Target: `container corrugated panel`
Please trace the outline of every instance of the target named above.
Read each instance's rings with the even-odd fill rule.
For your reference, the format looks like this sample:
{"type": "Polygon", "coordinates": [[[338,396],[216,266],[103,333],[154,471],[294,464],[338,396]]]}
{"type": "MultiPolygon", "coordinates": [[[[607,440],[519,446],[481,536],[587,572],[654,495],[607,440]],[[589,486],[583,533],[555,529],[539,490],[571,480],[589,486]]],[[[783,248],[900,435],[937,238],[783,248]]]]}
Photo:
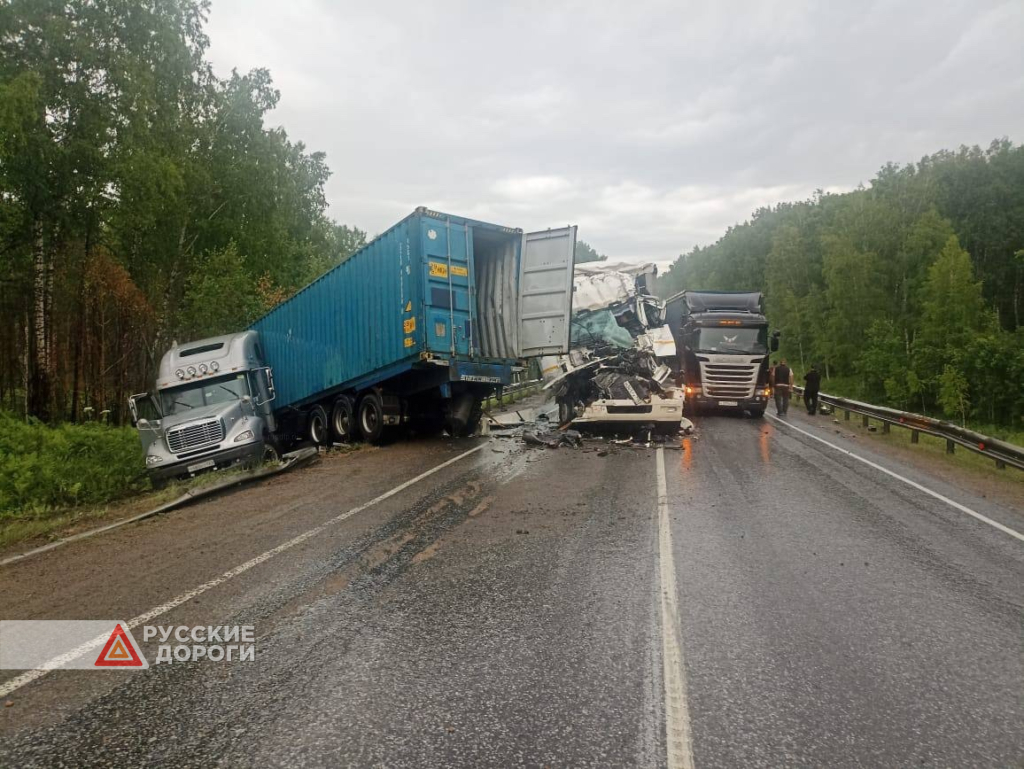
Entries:
{"type": "Polygon", "coordinates": [[[420,214],[411,215],[269,313],[251,327],[259,332],[266,360],[273,368],[277,394],[275,408],[305,403],[366,376],[418,359],[421,346],[421,279],[416,256],[420,214]]]}

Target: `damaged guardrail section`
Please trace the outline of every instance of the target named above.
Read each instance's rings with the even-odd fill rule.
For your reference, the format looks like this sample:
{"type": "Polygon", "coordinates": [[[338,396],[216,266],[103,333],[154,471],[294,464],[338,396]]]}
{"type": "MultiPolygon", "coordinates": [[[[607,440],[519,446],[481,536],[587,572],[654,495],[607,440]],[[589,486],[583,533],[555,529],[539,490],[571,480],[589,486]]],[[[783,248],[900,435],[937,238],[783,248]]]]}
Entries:
{"type": "MultiPolygon", "coordinates": [[[[946,440],[946,453],[954,453],[956,445],[993,459],[998,468],[1002,469],[1009,465],[1024,471],[1024,448],[971,430],[952,423],[930,417],[823,393],[819,393],[819,401],[845,413],[845,419],[849,420],[853,412],[861,415],[864,426],[868,426],[869,418],[882,423],[883,433],[888,433],[892,425],[911,430],[911,443],[917,443],[921,432],[946,440]]],[[[794,387],[796,393],[803,394],[804,387],[794,387]]]]}

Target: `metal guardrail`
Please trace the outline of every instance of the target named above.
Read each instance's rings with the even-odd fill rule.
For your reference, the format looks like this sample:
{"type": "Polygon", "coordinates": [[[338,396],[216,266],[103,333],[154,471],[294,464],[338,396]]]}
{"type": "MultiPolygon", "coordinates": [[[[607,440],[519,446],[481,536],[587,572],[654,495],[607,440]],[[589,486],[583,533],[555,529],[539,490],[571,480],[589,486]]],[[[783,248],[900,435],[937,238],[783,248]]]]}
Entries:
{"type": "MultiPolygon", "coordinates": [[[[870,419],[881,422],[883,434],[890,432],[890,426],[894,425],[911,430],[911,443],[918,443],[921,433],[944,439],[946,443],[946,452],[953,454],[957,445],[994,460],[998,468],[1002,469],[1009,465],[1024,471],[1024,448],[959,426],[952,423],[913,413],[865,403],[819,392],[819,401],[845,413],[845,419],[850,420],[851,413],[861,414],[863,426],[867,427],[870,419]]],[[[794,391],[802,396],[804,387],[795,386],[794,391]]]]}

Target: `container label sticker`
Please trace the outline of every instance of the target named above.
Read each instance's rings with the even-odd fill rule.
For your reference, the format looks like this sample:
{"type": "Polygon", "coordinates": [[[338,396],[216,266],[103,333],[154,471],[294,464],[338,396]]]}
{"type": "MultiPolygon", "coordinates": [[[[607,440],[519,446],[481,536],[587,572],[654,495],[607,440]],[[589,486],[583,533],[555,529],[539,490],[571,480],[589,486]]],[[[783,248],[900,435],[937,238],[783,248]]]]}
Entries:
{"type": "Polygon", "coordinates": [[[440,337],[446,337],[447,333],[447,324],[443,322],[435,322],[435,336],[440,337]]]}
{"type": "Polygon", "coordinates": [[[429,262],[429,275],[432,277],[440,277],[444,278],[448,276],[448,269],[446,264],[434,262],[429,262]]]}
{"type": "Polygon", "coordinates": [[[468,270],[466,267],[455,265],[453,265],[451,269],[452,275],[457,276],[464,277],[468,277],[468,270]]]}
{"type": "Polygon", "coordinates": [[[411,337],[406,337],[404,340],[404,347],[409,348],[413,346],[414,346],[415,342],[413,338],[411,337]]]}
{"type": "Polygon", "coordinates": [[[416,325],[416,321],[415,317],[404,319],[403,326],[404,333],[409,334],[415,331],[416,325]]]}

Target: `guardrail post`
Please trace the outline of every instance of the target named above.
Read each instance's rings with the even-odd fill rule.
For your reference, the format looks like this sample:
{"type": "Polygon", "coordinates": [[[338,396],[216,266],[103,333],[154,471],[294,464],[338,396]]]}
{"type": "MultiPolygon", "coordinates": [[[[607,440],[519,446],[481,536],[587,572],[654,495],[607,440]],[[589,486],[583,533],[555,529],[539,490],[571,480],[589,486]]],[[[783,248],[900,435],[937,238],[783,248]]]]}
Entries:
{"type": "Polygon", "coordinates": [[[918,430],[911,430],[911,444],[915,444],[919,443],[919,435],[920,435],[918,430]]]}
{"type": "Polygon", "coordinates": [[[955,454],[955,442],[950,439],[946,439],[946,454],[955,454]]]}
{"type": "Polygon", "coordinates": [[[849,421],[851,416],[851,412],[848,410],[846,410],[845,413],[845,420],[848,421],[849,421]]]}
{"type": "Polygon", "coordinates": [[[890,432],[890,423],[888,422],[883,422],[882,425],[882,430],[883,434],[889,434],[890,432]]]}
{"type": "Polygon", "coordinates": [[[867,428],[869,425],[869,418],[867,415],[863,415],[862,418],[862,423],[863,427],[867,428]]]}
{"type": "Polygon", "coordinates": [[[1004,470],[1006,467],[1006,463],[1000,459],[996,459],[995,461],[996,467],[997,469],[1004,470]]]}

